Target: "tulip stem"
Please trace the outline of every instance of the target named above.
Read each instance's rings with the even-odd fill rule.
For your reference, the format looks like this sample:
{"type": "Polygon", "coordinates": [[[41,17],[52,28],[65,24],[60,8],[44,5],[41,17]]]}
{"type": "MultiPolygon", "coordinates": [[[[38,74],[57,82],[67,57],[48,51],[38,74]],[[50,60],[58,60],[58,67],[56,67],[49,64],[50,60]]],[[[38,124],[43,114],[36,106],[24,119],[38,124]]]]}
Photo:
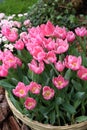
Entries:
{"type": "Polygon", "coordinates": [[[52,63],[50,63],[50,64],[57,75],[59,75],[58,71],[57,71],[52,63]]]}

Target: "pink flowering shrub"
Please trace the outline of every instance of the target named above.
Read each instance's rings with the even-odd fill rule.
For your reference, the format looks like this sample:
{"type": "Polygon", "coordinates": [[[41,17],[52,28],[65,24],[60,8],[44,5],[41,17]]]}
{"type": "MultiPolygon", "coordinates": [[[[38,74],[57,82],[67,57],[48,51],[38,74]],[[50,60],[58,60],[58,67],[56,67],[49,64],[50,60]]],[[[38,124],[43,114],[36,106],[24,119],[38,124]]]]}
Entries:
{"type": "Polygon", "coordinates": [[[18,110],[32,119],[39,121],[43,123],[48,123],[54,125],[62,125],[75,123],[80,122],[80,118],[83,121],[87,119],[87,110],[86,112],[87,106],[87,29],[84,27],[79,27],[72,31],[69,30],[65,27],[59,27],[58,25],[54,26],[49,20],[46,24],[41,24],[40,26],[34,27],[27,27],[30,21],[28,20],[23,23],[27,26],[26,31],[19,32],[20,29],[16,31],[12,31],[14,26],[9,27],[5,26],[2,27],[1,32],[13,45],[15,49],[15,53],[9,52],[11,51],[6,51],[0,50],[0,76],[3,80],[0,80],[0,85],[4,87],[8,92],[11,100],[18,110]]]}

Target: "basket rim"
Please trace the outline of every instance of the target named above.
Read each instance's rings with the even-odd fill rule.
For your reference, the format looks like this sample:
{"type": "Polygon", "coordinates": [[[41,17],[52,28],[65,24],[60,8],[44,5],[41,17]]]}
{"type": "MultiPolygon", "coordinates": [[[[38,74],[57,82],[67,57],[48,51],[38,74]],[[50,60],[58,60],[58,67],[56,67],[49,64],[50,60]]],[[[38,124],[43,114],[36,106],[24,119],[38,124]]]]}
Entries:
{"type": "Polygon", "coordinates": [[[33,127],[31,128],[39,128],[43,127],[43,129],[42,130],[46,129],[49,130],[47,129],[52,130],[59,130],[57,129],[62,130],[67,130],[67,128],[73,130],[71,129],[80,128],[84,126],[87,126],[87,121],[86,121],[79,123],[70,125],[60,126],[53,126],[49,124],[43,124],[37,121],[34,121],[33,119],[33,121],[25,115],[24,115],[19,111],[18,111],[11,101],[10,99],[7,91],[5,91],[5,94],[7,102],[11,110],[15,116],[26,124],[26,125],[31,126],[33,127]]]}

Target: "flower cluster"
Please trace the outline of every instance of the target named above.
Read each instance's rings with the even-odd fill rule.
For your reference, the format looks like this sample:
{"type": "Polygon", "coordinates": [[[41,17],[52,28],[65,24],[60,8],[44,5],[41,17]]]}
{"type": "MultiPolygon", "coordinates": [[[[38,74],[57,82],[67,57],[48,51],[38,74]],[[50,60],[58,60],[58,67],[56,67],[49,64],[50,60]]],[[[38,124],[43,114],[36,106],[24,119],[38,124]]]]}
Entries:
{"type": "Polygon", "coordinates": [[[77,27],[74,31],[70,31],[64,27],[59,27],[58,25],[54,26],[49,20],[46,24],[42,24],[36,27],[30,27],[28,26],[26,31],[21,31],[23,32],[18,33],[16,29],[13,28],[13,26],[9,27],[4,25],[2,26],[1,31],[2,35],[6,37],[13,45],[16,51],[13,55],[11,51],[0,51],[0,59],[1,63],[0,70],[0,76],[5,78],[0,81],[0,85],[4,86],[8,91],[14,104],[17,103],[18,108],[22,113],[35,120],[40,121],[44,123],[49,123],[53,125],[61,125],[79,122],[79,116],[87,115],[86,108],[87,110],[87,54],[86,56],[87,50],[87,29],[84,27],[77,27]]]}
{"type": "Polygon", "coordinates": [[[0,46],[2,50],[9,50],[13,52],[14,51],[14,47],[12,43],[16,41],[18,38],[18,33],[24,31],[22,30],[26,30],[26,28],[31,26],[31,23],[29,19],[27,19],[29,20],[25,19],[26,14],[27,16],[26,12],[23,16],[23,14],[19,14],[18,16],[19,20],[15,20],[16,16],[17,17],[14,13],[12,16],[7,16],[3,13],[0,13],[0,31],[1,29],[0,34],[0,46]]]}

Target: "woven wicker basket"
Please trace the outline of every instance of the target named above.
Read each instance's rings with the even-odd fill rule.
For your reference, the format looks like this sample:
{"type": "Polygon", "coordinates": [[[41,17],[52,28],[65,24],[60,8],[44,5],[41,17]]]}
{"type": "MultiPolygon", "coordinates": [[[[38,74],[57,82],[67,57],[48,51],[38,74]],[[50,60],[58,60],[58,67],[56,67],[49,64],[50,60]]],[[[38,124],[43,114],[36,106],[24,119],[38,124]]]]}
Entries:
{"type": "Polygon", "coordinates": [[[69,125],[65,126],[53,126],[40,123],[39,122],[30,120],[29,118],[19,112],[16,108],[12,103],[10,100],[9,96],[8,98],[8,93],[7,92],[5,93],[8,104],[10,107],[10,108],[15,116],[19,119],[25,124],[28,126],[33,130],[87,130],[87,121],[72,125],[68,126],[69,125]]]}

